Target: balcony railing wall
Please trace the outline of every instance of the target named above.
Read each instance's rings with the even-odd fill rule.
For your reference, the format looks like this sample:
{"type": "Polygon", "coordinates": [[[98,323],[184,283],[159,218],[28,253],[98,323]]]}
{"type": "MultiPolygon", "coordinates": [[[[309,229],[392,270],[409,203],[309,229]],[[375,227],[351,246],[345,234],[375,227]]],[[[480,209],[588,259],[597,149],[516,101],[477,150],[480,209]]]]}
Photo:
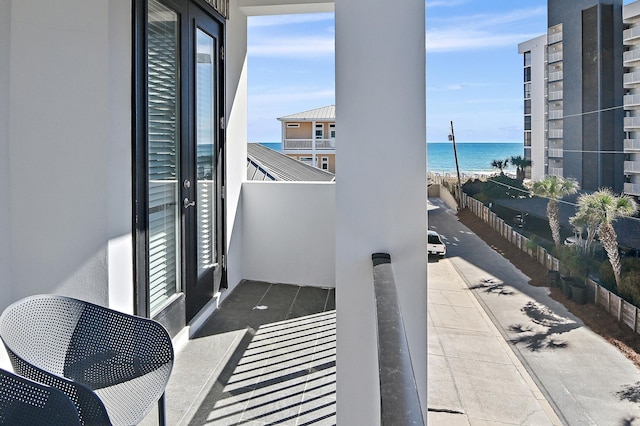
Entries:
{"type": "Polygon", "coordinates": [[[293,283],[312,286],[335,287],[335,184],[322,182],[244,182],[242,189],[243,217],[243,251],[242,255],[244,278],[270,282],[293,283]]]}
{"type": "Polygon", "coordinates": [[[315,149],[320,150],[330,150],[335,149],[335,139],[285,139],[284,144],[284,149],[287,150],[314,150],[314,144],[315,142],[315,149]]]}

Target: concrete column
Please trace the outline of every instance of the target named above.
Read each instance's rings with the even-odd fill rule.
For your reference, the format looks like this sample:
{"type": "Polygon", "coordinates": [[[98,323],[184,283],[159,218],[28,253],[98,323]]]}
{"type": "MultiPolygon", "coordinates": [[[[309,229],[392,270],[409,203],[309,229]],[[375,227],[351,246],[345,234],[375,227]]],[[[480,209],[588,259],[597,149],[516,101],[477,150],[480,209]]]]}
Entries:
{"type": "Polygon", "coordinates": [[[337,307],[337,405],[338,425],[379,424],[380,414],[375,312],[372,279],[371,253],[381,251],[390,252],[417,383],[426,420],[427,301],[426,296],[426,124],[425,91],[425,6],[423,0],[409,0],[394,3],[378,0],[336,0],[336,124],[340,130],[336,147],[336,285],[337,307]]]}

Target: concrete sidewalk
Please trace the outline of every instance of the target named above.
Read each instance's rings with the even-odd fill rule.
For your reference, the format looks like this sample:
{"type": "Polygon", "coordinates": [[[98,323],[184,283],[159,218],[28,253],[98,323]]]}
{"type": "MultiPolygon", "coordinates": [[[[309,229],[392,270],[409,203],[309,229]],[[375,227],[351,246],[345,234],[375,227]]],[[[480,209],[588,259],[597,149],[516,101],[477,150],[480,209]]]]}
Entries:
{"type": "Polygon", "coordinates": [[[448,259],[430,263],[428,270],[428,425],[493,425],[497,424],[532,425],[561,425],[562,423],[519,360],[501,335],[448,259]]]}

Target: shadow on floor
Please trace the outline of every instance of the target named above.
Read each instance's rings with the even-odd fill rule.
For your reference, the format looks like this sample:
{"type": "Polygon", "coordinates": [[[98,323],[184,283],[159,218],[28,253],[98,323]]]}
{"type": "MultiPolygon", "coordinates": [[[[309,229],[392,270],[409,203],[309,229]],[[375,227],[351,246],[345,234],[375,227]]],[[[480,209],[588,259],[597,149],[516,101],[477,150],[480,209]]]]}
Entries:
{"type": "MultiPolygon", "coordinates": [[[[335,293],[333,289],[245,281],[239,285],[187,346],[184,358],[199,362],[203,356],[210,360],[200,374],[208,378],[204,381],[197,377],[199,371],[192,371],[191,375],[182,375],[177,371],[172,378],[174,392],[189,388],[190,393],[194,393],[194,387],[200,388],[190,403],[191,407],[183,412],[177,424],[202,425],[268,424],[295,425],[334,425],[336,421],[336,363],[335,359],[336,349],[335,293]]],[[[167,389],[167,405],[171,406],[171,389],[167,389]]],[[[180,406],[173,406],[174,411],[180,411],[180,406]]],[[[184,370],[189,370],[192,365],[187,365],[184,370]]]]}

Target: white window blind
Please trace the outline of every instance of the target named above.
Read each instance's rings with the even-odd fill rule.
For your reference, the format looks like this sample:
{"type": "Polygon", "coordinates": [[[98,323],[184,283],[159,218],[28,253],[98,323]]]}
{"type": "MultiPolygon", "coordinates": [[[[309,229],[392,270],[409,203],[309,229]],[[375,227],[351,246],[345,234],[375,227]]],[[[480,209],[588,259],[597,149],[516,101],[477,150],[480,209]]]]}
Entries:
{"type": "Polygon", "coordinates": [[[179,291],[180,261],[179,208],[178,198],[179,156],[179,104],[178,79],[179,61],[178,38],[178,16],[176,12],[168,8],[156,0],[148,0],[147,64],[148,66],[148,181],[148,244],[149,288],[150,308],[152,316],[161,309],[169,298],[179,291]]]}

